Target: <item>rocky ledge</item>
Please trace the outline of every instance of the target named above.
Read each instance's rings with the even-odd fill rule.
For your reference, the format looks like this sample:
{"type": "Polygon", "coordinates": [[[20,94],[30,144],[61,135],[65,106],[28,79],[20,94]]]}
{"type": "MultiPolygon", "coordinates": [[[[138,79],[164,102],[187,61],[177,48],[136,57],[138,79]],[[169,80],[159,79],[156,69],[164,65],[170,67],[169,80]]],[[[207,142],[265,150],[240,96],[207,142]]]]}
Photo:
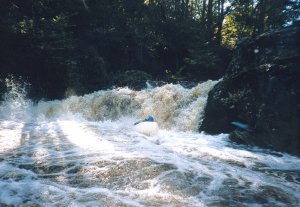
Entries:
{"type": "Polygon", "coordinates": [[[205,117],[199,130],[212,134],[223,133],[230,133],[230,139],[236,142],[245,144],[254,145],[278,151],[287,152],[294,155],[300,156],[300,26],[299,24],[261,35],[253,40],[246,39],[238,44],[233,58],[222,81],[219,82],[209,94],[207,105],[205,112],[205,117]]]}

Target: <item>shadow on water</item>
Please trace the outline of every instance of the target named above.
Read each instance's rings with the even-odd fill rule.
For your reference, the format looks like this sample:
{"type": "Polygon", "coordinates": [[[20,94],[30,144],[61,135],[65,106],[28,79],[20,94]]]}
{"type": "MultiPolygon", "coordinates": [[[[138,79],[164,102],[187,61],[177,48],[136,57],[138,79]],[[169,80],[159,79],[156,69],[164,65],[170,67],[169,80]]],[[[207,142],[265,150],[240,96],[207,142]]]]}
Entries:
{"type": "Polygon", "coordinates": [[[40,206],[51,204],[63,206],[74,205],[84,205],[88,203],[93,206],[141,206],[140,201],[130,197],[126,192],[126,187],[142,190],[150,187],[146,181],[157,177],[163,172],[173,170],[175,166],[167,164],[155,163],[148,159],[125,159],[118,157],[112,160],[106,160],[102,158],[100,153],[84,150],[70,142],[58,123],[54,121],[45,123],[39,123],[36,119],[29,122],[24,123],[21,132],[20,145],[11,151],[1,154],[1,160],[6,164],[0,165],[0,186],[6,189],[4,193],[0,193],[0,206],[18,206],[22,205],[35,206],[40,206]]]}
{"type": "MultiPolygon", "coordinates": [[[[97,187],[102,190],[101,180],[97,181],[82,173],[84,168],[88,169],[89,162],[86,158],[90,156],[97,156],[97,154],[85,153],[78,153],[75,146],[71,143],[63,133],[58,124],[52,121],[51,128],[56,129],[53,131],[46,126],[41,126],[36,120],[23,124],[21,135],[21,144],[16,148],[10,151],[1,154],[1,163],[0,176],[1,188],[6,189],[5,192],[0,192],[0,206],[19,206],[23,204],[30,206],[34,205],[55,204],[64,206],[71,205],[77,199],[73,196],[80,198],[89,191],[85,191],[86,188],[97,187]]],[[[103,194],[104,195],[89,199],[95,201],[96,205],[107,202],[107,206],[109,206],[109,202],[114,203],[113,199],[103,194]]]]}
{"type": "MultiPolygon", "coordinates": [[[[178,159],[188,159],[190,163],[194,163],[190,174],[193,178],[192,186],[197,189],[199,193],[196,197],[208,206],[250,206],[254,205],[261,206],[299,206],[300,201],[299,196],[296,192],[300,189],[299,176],[299,170],[291,170],[283,169],[279,170],[268,164],[267,159],[272,160],[279,164],[279,168],[284,166],[280,166],[280,162],[284,162],[284,159],[280,160],[282,156],[275,155],[269,152],[260,151],[257,149],[246,150],[242,147],[226,145],[216,148],[209,146],[197,149],[193,145],[190,151],[193,152],[190,156],[187,156],[190,146],[187,145],[182,148],[186,150],[183,152],[176,151],[178,159]],[[200,179],[202,175],[207,175],[208,182],[202,183],[200,179]],[[194,155],[194,151],[197,151],[197,156],[194,155]],[[204,168],[206,173],[200,171],[204,168]]],[[[184,189],[184,185],[180,184],[180,180],[187,183],[187,179],[183,176],[172,178],[172,185],[179,184],[181,190],[184,189]]],[[[172,151],[174,149],[167,146],[168,150],[172,151]]],[[[186,174],[179,172],[183,175],[186,174]]]]}

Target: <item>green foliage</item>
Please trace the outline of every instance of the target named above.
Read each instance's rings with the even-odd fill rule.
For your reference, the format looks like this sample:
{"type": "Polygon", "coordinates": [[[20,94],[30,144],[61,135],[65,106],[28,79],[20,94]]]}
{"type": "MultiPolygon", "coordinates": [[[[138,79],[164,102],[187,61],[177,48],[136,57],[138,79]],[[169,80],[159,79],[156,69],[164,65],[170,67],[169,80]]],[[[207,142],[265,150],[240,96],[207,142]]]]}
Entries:
{"type": "Polygon", "coordinates": [[[251,37],[274,28],[278,28],[298,18],[299,1],[293,0],[280,0],[276,1],[266,0],[251,1],[241,0],[191,0],[187,1],[171,0],[166,1],[158,0],[137,0],[133,1],[117,0],[78,0],[74,1],[62,0],[0,0],[0,74],[3,78],[9,73],[20,75],[29,80],[34,88],[31,95],[36,97],[59,98],[64,96],[67,90],[79,94],[86,93],[100,88],[109,86],[112,82],[111,78],[112,74],[124,73],[128,70],[142,71],[155,79],[175,80],[180,79],[202,80],[209,78],[220,78],[230,59],[230,52],[223,47],[232,49],[237,41],[244,37],[251,37]]]}
{"type": "Polygon", "coordinates": [[[299,17],[300,2],[296,0],[278,0],[274,1],[270,0],[230,0],[230,8],[228,13],[225,19],[224,25],[222,33],[223,39],[223,44],[229,47],[233,47],[237,41],[243,38],[248,37],[253,37],[261,34],[262,33],[267,32],[271,30],[278,29],[297,20],[299,17]]]}
{"type": "Polygon", "coordinates": [[[222,33],[223,38],[222,41],[222,45],[226,46],[227,47],[232,49],[234,48],[236,43],[239,38],[238,33],[238,29],[235,21],[234,21],[232,16],[227,16],[225,19],[223,28],[222,33]]]}

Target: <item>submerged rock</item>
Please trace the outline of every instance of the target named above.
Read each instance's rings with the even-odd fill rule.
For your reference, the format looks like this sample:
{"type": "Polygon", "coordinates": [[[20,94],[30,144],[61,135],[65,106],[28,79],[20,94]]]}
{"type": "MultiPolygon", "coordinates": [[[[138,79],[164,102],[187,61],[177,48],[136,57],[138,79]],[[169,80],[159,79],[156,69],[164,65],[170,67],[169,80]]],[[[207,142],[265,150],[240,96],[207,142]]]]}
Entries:
{"type": "Polygon", "coordinates": [[[274,32],[263,34],[253,40],[245,40],[238,44],[232,61],[227,70],[223,80],[216,85],[209,95],[204,119],[200,130],[213,134],[222,133],[231,133],[230,138],[235,141],[273,149],[274,150],[287,152],[296,155],[300,156],[300,47],[300,25],[292,26],[274,32]],[[234,131],[237,127],[231,124],[232,121],[238,121],[244,123],[252,128],[253,132],[246,132],[234,131]]]}

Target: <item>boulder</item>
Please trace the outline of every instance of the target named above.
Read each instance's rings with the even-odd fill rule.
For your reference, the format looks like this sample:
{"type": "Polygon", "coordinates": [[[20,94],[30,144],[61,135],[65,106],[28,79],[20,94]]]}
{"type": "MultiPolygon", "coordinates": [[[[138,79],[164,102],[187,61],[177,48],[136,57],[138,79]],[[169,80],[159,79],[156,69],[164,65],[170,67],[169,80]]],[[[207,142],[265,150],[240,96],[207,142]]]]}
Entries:
{"type": "Polygon", "coordinates": [[[235,141],[241,143],[255,145],[278,151],[286,152],[300,156],[300,46],[300,25],[296,25],[261,35],[252,40],[248,39],[242,41],[238,44],[231,62],[225,73],[223,80],[218,83],[209,94],[207,105],[205,111],[205,117],[199,130],[212,134],[223,133],[230,133],[230,138],[235,141]],[[240,133],[240,129],[230,123],[235,121],[249,125],[254,130],[251,132],[240,133]]]}
{"type": "Polygon", "coordinates": [[[139,70],[126,70],[126,71],[118,73],[119,74],[114,74],[112,79],[110,85],[117,87],[124,87],[126,86],[132,89],[139,90],[140,90],[147,87],[146,82],[149,80],[153,79],[151,75],[143,71],[139,70]]]}

